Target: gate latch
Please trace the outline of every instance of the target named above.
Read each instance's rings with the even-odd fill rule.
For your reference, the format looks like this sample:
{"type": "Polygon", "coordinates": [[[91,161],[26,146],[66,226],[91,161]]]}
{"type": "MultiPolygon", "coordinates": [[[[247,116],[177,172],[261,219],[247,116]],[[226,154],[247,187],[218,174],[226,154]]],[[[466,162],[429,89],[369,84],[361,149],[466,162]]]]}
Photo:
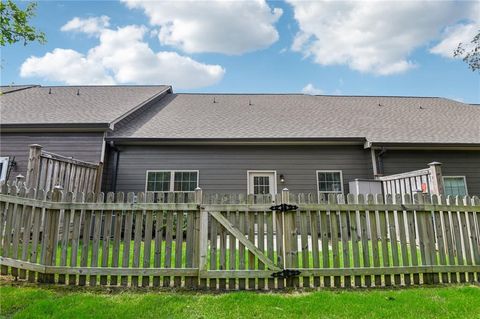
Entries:
{"type": "Polygon", "coordinates": [[[298,209],[298,206],[296,205],[287,204],[283,203],[284,204],[275,205],[270,207],[270,210],[275,211],[285,212],[289,211],[293,211],[298,209]]]}
{"type": "Polygon", "coordinates": [[[286,269],[283,270],[275,273],[274,272],[271,276],[275,278],[289,278],[298,276],[302,273],[298,270],[286,269]]]}

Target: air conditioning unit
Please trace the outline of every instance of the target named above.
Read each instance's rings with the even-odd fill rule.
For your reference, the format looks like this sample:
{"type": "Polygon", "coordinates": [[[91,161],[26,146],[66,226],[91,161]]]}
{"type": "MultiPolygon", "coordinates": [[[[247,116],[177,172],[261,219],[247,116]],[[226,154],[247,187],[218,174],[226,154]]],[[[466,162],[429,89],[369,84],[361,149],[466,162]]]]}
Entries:
{"type": "Polygon", "coordinates": [[[355,179],[354,181],[350,181],[349,184],[349,189],[350,193],[356,195],[361,194],[365,195],[370,194],[383,194],[382,187],[382,182],[377,180],[365,179],[355,179]]]}

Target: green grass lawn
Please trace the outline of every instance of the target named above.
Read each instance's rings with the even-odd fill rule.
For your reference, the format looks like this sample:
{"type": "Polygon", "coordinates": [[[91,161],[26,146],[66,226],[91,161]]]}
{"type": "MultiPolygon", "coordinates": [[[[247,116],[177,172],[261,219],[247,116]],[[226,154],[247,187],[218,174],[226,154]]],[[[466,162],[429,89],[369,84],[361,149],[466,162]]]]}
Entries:
{"type": "Polygon", "coordinates": [[[101,288],[97,289],[59,286],[37,286],[25,284],[17,284],[3,279],[0,285],[0,318],[169,318],[346,318],[480,318],[480,286],[458,286],[385,290],[381,289],[371,290],[343,290],[329,291],[276,293],[236,292],[217,294],[212,293],[194,292],[139,290],[128,290],[101,288]]]}

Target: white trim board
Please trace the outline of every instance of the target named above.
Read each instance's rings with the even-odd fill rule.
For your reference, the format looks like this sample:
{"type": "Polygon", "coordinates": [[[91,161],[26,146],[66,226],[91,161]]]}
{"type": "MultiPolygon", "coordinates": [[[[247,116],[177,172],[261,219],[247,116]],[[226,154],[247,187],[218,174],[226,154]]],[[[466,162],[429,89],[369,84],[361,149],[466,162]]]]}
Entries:
{"type": "Polygon", "coordinates": [[[2,181],[6,180],[7,173],[8,171],[9,161],[9,157],[0,157],[0,161],[3,165],[2,164],[2,169],[0,172],[0,181],[2,181]]]}

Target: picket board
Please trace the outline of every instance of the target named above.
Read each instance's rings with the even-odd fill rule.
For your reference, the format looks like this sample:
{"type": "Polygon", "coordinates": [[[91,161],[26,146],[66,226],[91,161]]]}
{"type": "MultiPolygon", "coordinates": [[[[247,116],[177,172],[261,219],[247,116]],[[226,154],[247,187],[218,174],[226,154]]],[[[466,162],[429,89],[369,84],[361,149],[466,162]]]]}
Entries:
{"type": "MultiPolygon", "coordinates": [[[[349,212],[350,228],[350,232],[352,240],[353,265],[356,269],[360,267],[360,262],[359,245],[360,241],[359,232],[359,228],[357,222],[359,219],[359,212],[355,210],[350,210],[349,212]]],[[[362,283],[362,276],[354,276],[354,283],[355,287],[361,287],[362,283]]],[[[348,194],[347,199],[347,204],[354,204],[356,201],[354,194],[348,194]]]]}
{"type": "MultiPolygon", "coordinates": [[[[101,267],[108,267],[109,265],[110,250],[110,246],[112,226],[113,213],[110,209],[103,212],[104,218],[102,240],[102,248],[101,263],[101,267]]],[[[106,203],[114,203],[114,192],[108,192],[106,198],[106,203]]],[[[108,275],[104,275],[100,277],[100,285],[107,285],[108,281],[108,275]]]]}
{"type": "MultiPolygon", "coordinates": [[[[92,252],[91,256],[90,267],[97,267],[99,259],[100,239],[102,224],[103,211],[99,210],[95,210],[93,214],[93,229],[92,248],[92,252]]],[[[89,282],[90,286],[95,286],[97,283],[97,275],[90,275],[89,282]]],[[[97,203],[104,203],[104,193],[99,193],[97,196],[97,203]]]]}

